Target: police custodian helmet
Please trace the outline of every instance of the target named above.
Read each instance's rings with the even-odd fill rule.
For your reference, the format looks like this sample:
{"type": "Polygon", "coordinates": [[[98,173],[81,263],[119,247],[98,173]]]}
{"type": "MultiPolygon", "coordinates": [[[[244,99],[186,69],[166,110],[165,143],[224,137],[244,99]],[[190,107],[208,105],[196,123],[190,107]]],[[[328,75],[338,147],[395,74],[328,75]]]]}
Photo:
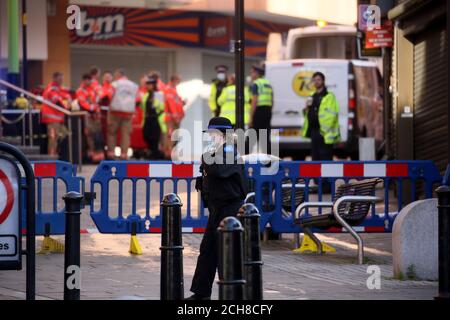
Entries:
{"type": "Polygon", "coordinates": [[[213,130],[219,130],[225,133],[226,129],[227,130],[233,129],[233,126],[230,120],[226,118],[222,117],[216,117],[211,119],[208,126],[208,130],[207,130],[203,132],[207,132],[213,130]]]}

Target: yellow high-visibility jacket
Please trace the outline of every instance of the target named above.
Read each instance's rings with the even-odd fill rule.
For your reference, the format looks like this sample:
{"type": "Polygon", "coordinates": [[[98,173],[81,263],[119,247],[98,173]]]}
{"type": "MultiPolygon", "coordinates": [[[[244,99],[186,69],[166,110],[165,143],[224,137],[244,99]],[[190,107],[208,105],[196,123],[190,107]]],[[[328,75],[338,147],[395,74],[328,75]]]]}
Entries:
{"type": "MultiPolygon", "coordinates": [[[[156,111],[158,115],[158,122],[160,126],[162,134],[163,133],[167,133],[167,125],[165,121],[165,104],[157,98],[155,96],[153,99],[153,104],[156,111]]],[[[149,98],[150,94],[147,92],[143,97],[141,103],[141,109],[142,107],[144,117],[143,118],[143,124],[145,123],[146,111],[146,107],[147,101],[149,98]]]]}
{"type": "Polygon", "coordinates": [[[221,83],[217,80],[214,80],[211,86],[211,90],[209,100],[209,105],[212,115],[215,116],[217,111],[218,114],[220,114],[220,110],[221,106],[219,102],[218,104],[218,99],[219,97],[226,85],[225,85],[221,83]],[[224,86],[222,90],[219,89],[223,86],[224,86]]]}
{"type": "MultiPolygon", "coordinates": [[[[236,85],[231,85],[225,88],[224,88],[218,100],[219,105],[221,105],[221,111],[220,116],[223,117],[228,118],[233,125],[237,124],[236,123],[236,85]]],[[[245,86],[244,95],[245,104],[244,109],[244,123],[246,126],[249,124],[251,107],[250,102],[250,95],[249,88],[245,86]]]]}
{"type": "Polygon", "coordinates": [[[258,96],[257,107],[272,107],[273,105],[273,89],[268,80],[264,78],[258,78],[258,79],[254,81],[254,83],[258,88],[258,96]]]}
{"type": "MultiPolygon", "coordinates": [[[[334,94],[330,92],[322,99],[318,114],[320,127],[320,132],[324,138],[325,144],[334,144],[340,141],[341,137],[340,135],[339,116],[339,105],[336,98],[334,94]]],[[[304,125],[302,131],[302,136],[307,138],[309,127],[309,122],[307,110],[305,108],[304,113],[304,125]]]]}

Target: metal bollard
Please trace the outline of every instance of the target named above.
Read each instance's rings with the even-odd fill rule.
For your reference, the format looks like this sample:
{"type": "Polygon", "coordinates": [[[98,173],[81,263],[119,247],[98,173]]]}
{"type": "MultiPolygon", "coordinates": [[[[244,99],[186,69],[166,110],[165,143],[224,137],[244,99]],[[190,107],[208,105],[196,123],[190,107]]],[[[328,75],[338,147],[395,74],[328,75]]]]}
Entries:
{"type": "Polygon", "coordinates": [[[175,194],[167,194],[164,198],[161,204],[162,208],[162,218],[161,251],[161,268],[160,291],[160,296],[161,300],[184,300],[183,261],[182,253],[184,248],[182,244],[182,233],[181,210],[182,204],[180,198],[175,194]]]}
{"type": "Polygon", "coordinates": [[[444,186],[439,187],[436,191],[438,198],[438,208],[439,240],[438,244],[439,248],[439,296],[435,299],[443,299],[447,300],[450,299],[450,186],[444,186]]]}
{"type": "Polygon", "coordinates": [[[244,228],[244,272],[246,283],[244,288],[246,300],[263,300],[262,272],[262,266],[263,264],[261,256],[260,235],[260,217],[261,217],[257,208],[254,204],[244,204],[239,211],[238,217],[244,228]]]}
{"type": "Polygon", "coordinates": [[[229,217],[222,220],[218,229],[219,233],[219,279],[218,283],[219,287],[219,300],[244,300],[244,289],[245,281],[243,278],[243,229],[239,220],[233,217],[229,217]]]}
{"type": "Polygon", "coordinates": [[[74,192],[70,192],[63,197],[65,204],[66,211],[65,222],[65,244],[64,277],[64,300],[80,300],[81,275],[80,262],[80,222],[81,208],[83,197],[80,193],[74,192]]]}

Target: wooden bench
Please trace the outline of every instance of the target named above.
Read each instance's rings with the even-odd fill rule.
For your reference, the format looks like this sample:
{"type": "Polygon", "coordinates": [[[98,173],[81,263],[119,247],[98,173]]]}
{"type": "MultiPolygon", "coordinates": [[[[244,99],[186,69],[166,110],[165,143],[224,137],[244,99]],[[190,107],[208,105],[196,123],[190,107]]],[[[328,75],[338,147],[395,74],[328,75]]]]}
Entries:
{"type": "Polygon", "coordinates": [[[295,211],[294,219],[294,223],[300,225],[304,231],[314,242],[317,245],[319,253],[323,253],[321,242],[312,232],[312,228],[327,229],[334,227],[341,227],[348,231],[358,243],[358,263],[362,265],[364,255],[363,244],[363,240],[351,226],[357,226],[363,223],[369,213],[370,209],[373,204],[381,199],[375,196],[375,190],[377,185],[383,181],[380,179],[372,179],[349,183],[338,186],[337,190],[332,202],[305,202],[300,204],[295,211]],[[332,208],[331,214],[321,214],[313,216],[306,215],[302,218],[300,215],[306,208],[332,208]]]}

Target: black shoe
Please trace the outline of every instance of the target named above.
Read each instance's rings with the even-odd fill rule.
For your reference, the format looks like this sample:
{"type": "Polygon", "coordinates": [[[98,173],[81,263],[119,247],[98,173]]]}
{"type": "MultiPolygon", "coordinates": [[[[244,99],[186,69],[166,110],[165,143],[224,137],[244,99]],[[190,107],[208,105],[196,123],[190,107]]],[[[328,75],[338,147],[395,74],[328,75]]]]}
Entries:
{"type": "Polygon", "coordinates": [[[205,296],[197,294],[194,294],[188,298],[184,299],[186,300],[199,301],[207,301],[211,300],[211,297],[207,296],[205,296]]]}

